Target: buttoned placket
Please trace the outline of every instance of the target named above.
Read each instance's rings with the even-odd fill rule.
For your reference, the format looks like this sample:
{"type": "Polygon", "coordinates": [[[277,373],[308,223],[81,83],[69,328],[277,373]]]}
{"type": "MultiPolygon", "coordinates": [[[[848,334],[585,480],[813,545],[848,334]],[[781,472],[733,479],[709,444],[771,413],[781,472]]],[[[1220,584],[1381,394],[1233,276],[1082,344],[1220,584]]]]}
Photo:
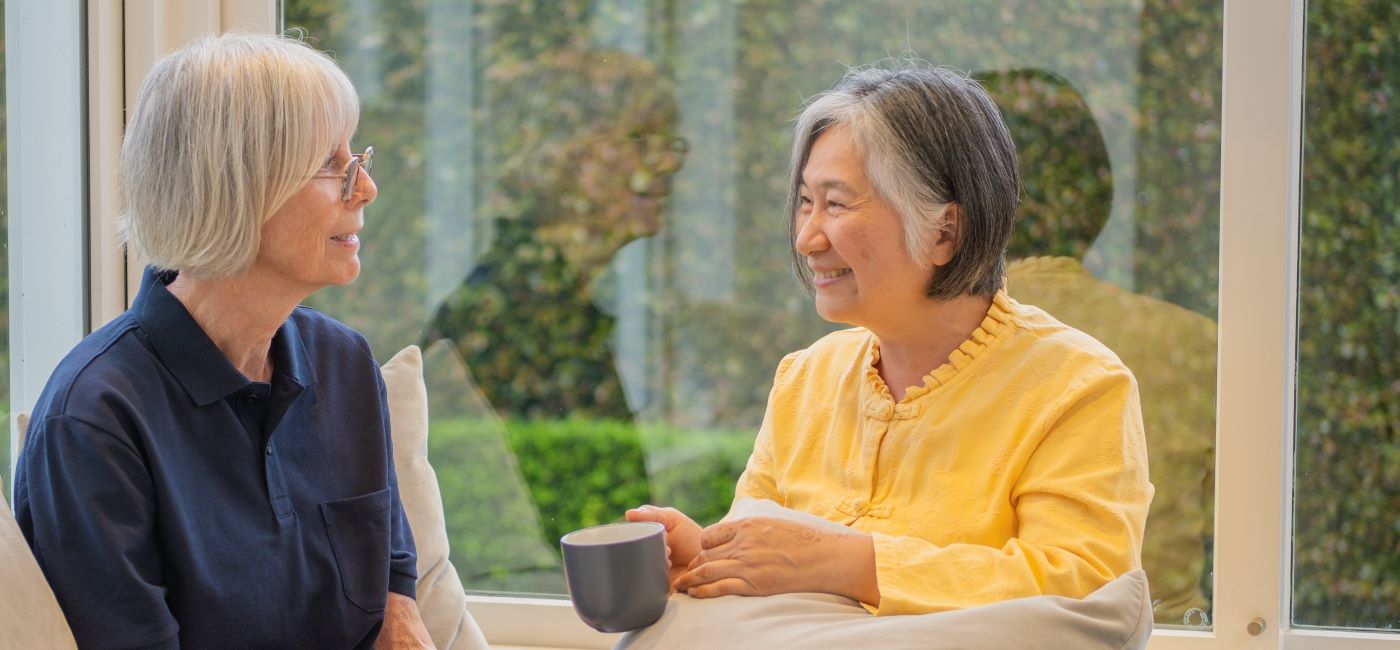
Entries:
{"type": "Polygon", "coordinates": [[[282,458],[277,452],[277,440],[276,431],[302,391],[302,387],[292,379],[285,377],[276,377],[273,384],[250,383],[232,396],[232,406],[246,432],[263,451],[264,475],[267,499],[275,517],[280,520],[292,517],[294,512],[283,474],[282,458]]]}

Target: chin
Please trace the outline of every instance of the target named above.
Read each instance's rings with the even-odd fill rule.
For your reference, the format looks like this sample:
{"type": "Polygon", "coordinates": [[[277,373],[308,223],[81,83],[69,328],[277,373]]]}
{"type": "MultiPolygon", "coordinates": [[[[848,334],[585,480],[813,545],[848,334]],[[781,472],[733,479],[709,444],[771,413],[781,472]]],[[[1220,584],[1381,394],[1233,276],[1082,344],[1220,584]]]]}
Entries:
{"type": "Polygon", "coordinates": [[[360,274],[361,268],[359,264],[355,264],[353,268],[347,269],[337,275],[328,283],[335,286],[343,286],[351,284],[360,274]]]}
{"type": "Polygon", "coordinates": [[[853,324],[849,317],[847,310],[843,310],[838,306],[826,304],[819,298],[815,303],[815,310],[820,317],[828,322],[846,324],[853,324]]]}

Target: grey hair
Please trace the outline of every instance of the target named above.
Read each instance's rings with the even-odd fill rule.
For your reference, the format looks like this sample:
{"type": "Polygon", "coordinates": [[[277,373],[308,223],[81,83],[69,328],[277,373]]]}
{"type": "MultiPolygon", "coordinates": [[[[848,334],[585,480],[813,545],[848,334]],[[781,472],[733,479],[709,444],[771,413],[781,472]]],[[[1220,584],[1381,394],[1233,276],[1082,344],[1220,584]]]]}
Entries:
{"type": "Polygon", "coordinates": [[[827,129],[837,125],[848,127],[858,148],[864,156],[866,171],[874,189],[901,217],[906,249],[918,260],[926,259],[939,234],[947,227],[947,206],[956,204],[960,213],[959,247],[949,263],[932,271],[925,295],[934,300],[947,300],[963,295],[991,296],[1002,286],[1005,269],[1005,250],[1013,230],[1020,186],[1015,147],[995,103],[978,83],[962,72],[905,58],[890,68],[870,67],[851,69],[830,89],[812,98],[796,120],[786,210],[786,219],[794,268],[805,289],[812,291],[811,272],[796,244],[802,174],[816,139],[827,129]]]}
{"type": "Polygon", "coordinates": [[[195,277],[220,278],[244,272],[258,255],[261,226],[316,173],[340,142],[352,136],[359,119],[359,99],[348,77],[330,57],[298,39],[285,36],[234,33],[202,38],[160,59],[145,78],[126,130],[121,156],[121,186],[123,207],[117,226],[123,241],[158,268],[178,270],[195,277]]]}

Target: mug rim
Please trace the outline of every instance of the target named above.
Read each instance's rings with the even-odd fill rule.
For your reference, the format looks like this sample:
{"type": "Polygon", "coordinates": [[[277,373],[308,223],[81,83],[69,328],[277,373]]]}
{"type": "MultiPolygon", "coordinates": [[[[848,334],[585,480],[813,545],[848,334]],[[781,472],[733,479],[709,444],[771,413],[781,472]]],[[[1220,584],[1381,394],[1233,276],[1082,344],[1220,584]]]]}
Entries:
{"type": "Polygon", "coordinates": [[[583,547],[604,547],[635,542],[641,540],[646,539],[658,533],[664,533],[665,527],[661,523],[652,521],[638,521],[634,522],[616,522],[586,527],[567,533],[560,538],[560,546],[583,547]],[[587,542],[571,541],[570,538],[582,533],[617,527],[639,527],[653,528],[652,530],[626,539],[598,542],[587,542]]]}

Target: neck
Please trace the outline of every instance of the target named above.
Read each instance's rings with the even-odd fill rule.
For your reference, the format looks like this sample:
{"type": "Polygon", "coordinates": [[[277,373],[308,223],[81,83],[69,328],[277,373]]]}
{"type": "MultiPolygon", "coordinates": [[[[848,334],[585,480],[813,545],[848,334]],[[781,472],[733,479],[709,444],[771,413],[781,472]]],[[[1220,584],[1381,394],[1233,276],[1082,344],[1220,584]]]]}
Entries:
{"type": "Polygon", "coordinates": [[[981,325],[991,305],[991,298],[976,296],[961,296],[947,301],[926,301],[908,314],[908,318],[875,332],[880,346],[880,357],[877,370],[896,402],[902,400],[908,389],[922,384],[925,376],[948,361],[952,353],[981,325]]]}
{"type": "Polygon", "coordinates": [[[180,301],[198,324],[236,369],[251,381],[268,382],[272,375],[271,342],[278,329],[305,296],[286,291],[271,291],[250,272],[229,278],[199,279],[180,273],[167,289],[180,301]]]}

